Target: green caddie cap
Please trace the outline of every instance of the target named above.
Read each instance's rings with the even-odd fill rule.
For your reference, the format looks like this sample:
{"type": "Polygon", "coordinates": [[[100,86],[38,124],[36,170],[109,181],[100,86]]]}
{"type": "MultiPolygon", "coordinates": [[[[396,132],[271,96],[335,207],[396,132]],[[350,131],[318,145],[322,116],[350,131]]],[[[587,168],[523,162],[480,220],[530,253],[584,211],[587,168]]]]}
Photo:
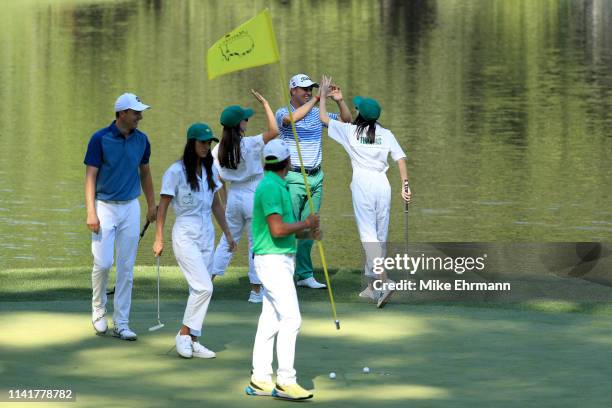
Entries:
{"type": "Polygon", "coordinates": [[[238,125],[241,121],[250,118],[254,114],[254,110],[250,108],[243,109],[243,108],[237,105],[233,105],[225,108],[222,113],[220,118],[220,122],[223,126],[228,127],[234,127],[238,125]]]}
{"type": "Polygon", "coordinates": [[[353,97],[353,103],[361,116],[368,121],[372,121],[377,120],[380,116],[381,112],[381,108],[379,104],[375,99],[364,97],[358,96],[353,97]]]}
{"type": "Polygon", "coordinates": [[[215,138],[211,129],[207,124],[201,123],[194,123],[188,128],[187,133],[187,139],[193,139],[203,141],[213,140],[218,143],[220,141],[216,138],[215,138]]]}

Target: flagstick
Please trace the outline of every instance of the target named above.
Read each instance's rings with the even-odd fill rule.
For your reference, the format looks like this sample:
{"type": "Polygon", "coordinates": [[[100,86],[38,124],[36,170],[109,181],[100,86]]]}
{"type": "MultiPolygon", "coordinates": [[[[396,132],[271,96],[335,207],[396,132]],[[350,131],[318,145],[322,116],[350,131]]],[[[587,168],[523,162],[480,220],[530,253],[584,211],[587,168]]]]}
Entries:
{"type": "MultiPolygon", "coordinates": [[[[279,59],[279,63],[281,86],[281,94],[286,96],[284,98],[288,111],[292,130],[300,163],[300,169],[302,174],[307,195],[307,200],[311,214],[315,214],[314,205],[312,201],[311,193],[306,174],[303,162],[299,140],[295,125],[289,97],[285,87],[287,83],[284,78],[284,68],[282,63],[279,59]]],[[[336,307],[331,286],[331,281],[329,277],[326,260],[321,240],[315,240],[320,256],[323,268],[330,300],[334,322],[337,330],[340,330],[340,322],[337,317],[336,307]]]]}
{"type": "MultiPolygon", "coordinates": [[[[208,80],[227,73],[262,65],[278,62],[280,70],[281,90],[281,94],[285,95],[285,99],[288,109],[289,116],[299,158],[301,171],[306,189],[308,202],[311,214],[314,214],[314,207],[309,186],[304,168],[299,141],[291,108],[289,99],[285,90],[286,83],[283,76],[284,69],[279,54],[270,14],[267,8],[260,13],[241,25],[225,36],[210,47],[207,52],[207,60],[208,80]],[[236,65],[235,62],[229,63],[230,59],[223,51],[229,52],[228,48],[228,44],[222,41],[231,34],[238,32],[238,35],[242,35],[242,30],[248,34],[248,28],[256,31],[257,35],[254,34],[259,40],[264,42],[269,41],[269,49],[266,49],[267,56],[261,60],[245,64],[240,64],[236,65]],[[261,35],[260,29],[267,29],[267,38],[261,35]],[[255,20],[259,24],[256,28],[248,24],[255,24],[255,20]]],[[[335,324],[337,329],[340,330],[340,323],[337,318],[336,309],[322,244],[319,240],[316,240],[324,271],[335,324]]]]}

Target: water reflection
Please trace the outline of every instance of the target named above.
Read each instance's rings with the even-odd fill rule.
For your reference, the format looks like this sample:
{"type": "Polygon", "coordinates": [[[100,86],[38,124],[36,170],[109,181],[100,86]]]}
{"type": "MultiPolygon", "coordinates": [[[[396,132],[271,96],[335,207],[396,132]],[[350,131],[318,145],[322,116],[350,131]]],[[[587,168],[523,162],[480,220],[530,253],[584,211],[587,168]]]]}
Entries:
{"type": "MultiPolygon", "coordinates": [[[[460,1],[422,0],[409,2],[396,0],[289,1],[219,2],[153,0],[141,1],[37,1],[7,3],[0,18],[0,137],[0,267],[89,265],[89,236],[84,224],[82,160],[90,134],[113,120],[112,103],[119,93],[131,89],[153,106],[140,123],[153,144],[152,169],[157,190],[163,170],[179,157],[186,126],[196,120],[210,123],[219,133],[218,114],[229,103],[255,106],[246,91],[253,86],[266,95],[275,109],[282,103],[278,66],[261,67],[208,82],[204,65],[205,50],[216,39],[263,7],[270,6],[285,68],[284,77],[302,71],[316,77],[329,72],[342,86],[346,99],[360,93],[378,98],[383,107],[382,123],[396,134],[409,156],[415,202],[410,221],[412,241],[583,241],[612,239],[612,137],[612,29],[612,3],[601,0],[562,2],[482,0],[460,1]]],[[[325,143],[324,163],[327,179],[322,217],[331,223],[326,232],[327,250],[340,263],[351,263],[346,248],[359,246],[353,217],[348,215],[350,168],[345,155],[336,144],[325,143]]],[[[403,239],[401,212],[392,213],[391,240],[403,239]]],[[[152,237],[145,237],[139,259],[148,260],[152,237]]],[[[248,123],[254,133],[265,127],[261,114],[248,123]]],[[[393,208],[400,208],[399,196],[394,196],[393,208]]],[[[392,167],[389,177],[395,184],[397,175],[392,167]]]]}
{"type": "Polygon", "coordinates": [[[422,47],[426,47],[427,36],[429,32],[435,28],[436,22],[436,2],[429,0],[404,1],[398,0],[383,0],[381,3],[381,12],[382,26],[385,31],[385,36],[388,40],[385,45],[394,47],[403,44],[404,46],[405,57],[407,61],[414,61],[414,56],[419,52],[422,47]]]}

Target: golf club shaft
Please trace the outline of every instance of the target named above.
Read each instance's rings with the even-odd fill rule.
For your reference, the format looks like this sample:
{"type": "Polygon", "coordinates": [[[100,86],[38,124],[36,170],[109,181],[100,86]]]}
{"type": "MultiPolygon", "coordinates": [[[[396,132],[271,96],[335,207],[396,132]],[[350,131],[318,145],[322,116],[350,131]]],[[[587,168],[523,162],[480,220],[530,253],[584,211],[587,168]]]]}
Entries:
{"type": "MultiPolygon", "coordinates": [[[[409,203],[404,200],[404,223],[405,245],[405,250],[407,253],[408,249],[409,236],[408,225],[409,203]]],[[[404,184],[404,190],[406,193],[409,189],[409,186],[407,180],[404,184]]]]}
{"type": "Polygon", "coordinates": [[[157,310],[158,324],[160,320],[160,256],[158,256],[157,259],[157,310]]]}
{"type": "Polygon", "coordinates": [[[157,272],[157,325],[150,327],[149,330],[151,332],[158,330],[164,327],[164,324],[161,322],[160,317],[160,256],[156,256],[157,272]]]}
{"type": "Polygon", "coordinates": [[[407,208],[404,212],[404,222],[405,246],[406,252],[408,248],[409,233],[408,228],[408,213],[407,208]]]}
{"type": "MultiPolygon", "coordinates": [[[[150,222],[151,221],[147,220],[140,234],[140,238],[139,242],[142,239],[150,224],[150,222]]],[[[158,205],[156,208],[156,212],[159,207],[158,205]]]]}
{"type": "Polygon", "coordinates": [[[150,221],[147,220],[140,234],[140,240],[142,239],[150,224],[150,221]]]}

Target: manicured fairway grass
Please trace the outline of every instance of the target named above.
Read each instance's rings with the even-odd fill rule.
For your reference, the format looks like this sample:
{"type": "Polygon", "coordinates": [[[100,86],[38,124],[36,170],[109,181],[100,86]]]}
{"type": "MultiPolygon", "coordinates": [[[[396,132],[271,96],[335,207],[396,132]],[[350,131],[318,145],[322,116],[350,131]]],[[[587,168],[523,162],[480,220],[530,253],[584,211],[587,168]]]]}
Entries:
{"type": "MultiPolygon", "coordinates": [[[[304,324],[297,345],[296,366],[301,384],[315,391],[315,398],[307,403],[332,407],[604,407],[612,405],[608,382],[612,375],[612,319],[607,308],[590,307],[571,314],[553,306],[539,311],[519,305],[489,308],[475,306],[389,304],[383,311],[370,304],[349,301],[356,295],[347,289],[356,283],[351,271],[341,271],[335,278],[342,329],[335,331],[324,291],[299,290],[304,324]],[[336,381],[328,378],[330,370],[338,374],[336,381]],[[364,366],[371,367],[371,374],[361,373],[364,366]]],[[[1,273],[0,304],[0,388],[70,388],[76,392],[77,402],[65,406],[220,407],[281,405],[285,403],[243,395],[249,376],[251,351],[260,306],[246,303],[247,293],[239,278],[243,271],[234,270],[218,283],[208,316],[203,343],[219,353],[215,360],[179,359],[172,345],[183,312],[185,287],[176,268],[166,267],[163,281],[162,319],[167,327],[151,334],[146,329],[155,323],[154,268],[139,268],[136,272],[136,294],[132,312],[132,328],[141,335],[135,343],[94,335],[90,320],[88,268],[50,271],[9,271],[1,273]]],[[[36,403],[37,407],[62,404],[36,403]]]]}

